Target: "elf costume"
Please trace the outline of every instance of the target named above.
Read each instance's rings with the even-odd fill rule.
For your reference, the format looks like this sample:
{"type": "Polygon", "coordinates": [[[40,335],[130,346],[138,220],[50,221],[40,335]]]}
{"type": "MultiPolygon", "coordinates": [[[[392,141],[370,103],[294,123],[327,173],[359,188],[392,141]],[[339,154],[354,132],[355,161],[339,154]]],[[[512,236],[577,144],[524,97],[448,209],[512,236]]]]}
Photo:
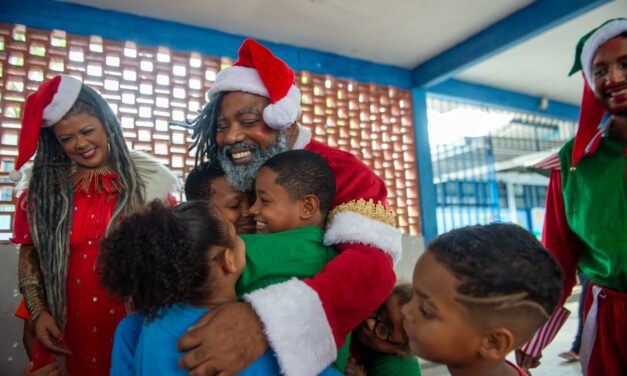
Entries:
{"type": "Polygon", "coordinates": [[[627,375],[627,174],[626,163],[627,147],[622,137],[612,129],[613,115],[607,113],[595,96],[592,63],[596,52],[603,44],[627,31],[627,19],[615,19],[605,23],[585,36],[578,44],[576,62],[571,74],[582,68],[585,81],[585,85],[578,130],[575,139],[566,144],[558,154],[539,163],[536,167],[550,169],[551,175],[548,191],[543,243],[557,259],[564,272],[563,296],[560,305],[549,320],[521,350],[535,357],[539,356],[542,350],[552,339],[568,316],[567,312],[562,306],[575,285],[577,266],[590,279],[591,284],[586,293],[585,317],[580,354],[584,375],[627,375]]]}
{"type": "MultiPolygon", "coordinates": [[[[325,245],[333,245],[340,253],[321,272],[312,277],[275,284],[248,294],[245,298],[252,305],[262,322],[270,344],[277,354],[282,372],[289,376],[315,375],[335,360],[337,349],[344,344],[346,336],[387,298],[396,280],[392,265],[401,258],[401,232],[396,228],[394,214],[387,202],[387,191],[382,180],[353,155],[312,140],[311,132],[299,124],[297,138],[292,149],[304,149],[316,152],[325,158],[335,175],[337,192],[324,237],[325,245]]],[[[270,51],[252,39],[247,39],[240,48],[238,58],[234,65],[219,72],[208,94],[210,100],[220,92],[241,91],[269,98],[271,103],[262,111],[265,125],[275,129],[284,129],[297,122],[300,112],[300,92],[294,84],[294,72],[270,51]]]]}

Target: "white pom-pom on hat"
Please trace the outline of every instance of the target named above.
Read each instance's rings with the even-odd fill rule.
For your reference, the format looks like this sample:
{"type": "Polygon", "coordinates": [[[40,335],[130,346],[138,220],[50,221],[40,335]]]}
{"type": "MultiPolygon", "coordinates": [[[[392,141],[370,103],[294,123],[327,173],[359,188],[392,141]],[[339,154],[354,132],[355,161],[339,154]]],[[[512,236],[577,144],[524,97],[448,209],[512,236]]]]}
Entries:
{"type": "Polygon", "coordinates": [[[238,59],[233,65],[219,72],[213,85],[207,94],[210,100],[220,92],[229,91],[241,91],[270,98],[270,103],[264,110],[263,117],[266,124],[270,127],[276,129],[283,129],[296,122],[301,113],[301,97],[299,89],[294,85],[294,73],[284,62],[273,55],[271,51],[252,39],[247,39],[242,45],[238,53],[238,59]]]}

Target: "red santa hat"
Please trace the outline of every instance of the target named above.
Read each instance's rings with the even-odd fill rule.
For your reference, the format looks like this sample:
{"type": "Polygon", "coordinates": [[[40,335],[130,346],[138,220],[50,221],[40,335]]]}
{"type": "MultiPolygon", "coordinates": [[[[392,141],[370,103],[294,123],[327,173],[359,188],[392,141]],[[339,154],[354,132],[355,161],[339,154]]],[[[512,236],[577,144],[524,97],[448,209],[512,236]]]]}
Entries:
{"type": "Polygon", "coordinates": [[[20,170],[23,166],[35,153],[41,128],[52,126],[62,119],[72,106],[78,97],[82,85],[81,81],[66,75],[59,75],[42,83],[36,92],[32,93],[27,99],[24,108],[24,114],[22,120],[22,126],[19,133],[18,154],[15,166],[15,170],[10,173],[11,180],[18,182],[22,176],[20,170]]]}
{"type": "Polygon", "coordinates": [[[294,123],[301,114],[300,100],[301,96],[299,89],[294,85],[294,71],[283,61],[273,55],[271,51],[252,39],[246,39],[238,51],[238,59],[233,65],[219,72],[213,85],[209,91],[208,96],[210,100],[220,92],[229,91],[241,91],[266,97],[270,99],[270,104],[264,109],[263,116],[264,122],[273,129],[283,129],[294,123]]]}
{"type": "Polygon", "coordinates": [[[571,168],[574,169],[579,162],[586,154],[590,150],[589,145],[595,135],[606,112],[595,96],[594,89],[594,80],[592,72],[592,64],[595,54],[599,47],[611,39],[627,31],[627,19],[619,18],[607,21],[597,28],[584,35],[577,44],[574,64],[570,72],[570,76],[582,69],[584,80],[584,89],[580,112],[579,123],[573,147],[571,168]]]}

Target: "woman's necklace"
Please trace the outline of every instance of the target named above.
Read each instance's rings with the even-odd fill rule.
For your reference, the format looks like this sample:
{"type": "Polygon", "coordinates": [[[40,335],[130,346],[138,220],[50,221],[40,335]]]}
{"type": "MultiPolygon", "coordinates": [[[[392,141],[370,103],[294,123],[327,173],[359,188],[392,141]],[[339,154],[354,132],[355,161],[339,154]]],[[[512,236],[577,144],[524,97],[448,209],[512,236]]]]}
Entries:
{"type": "Polygon", "coordinates": [[[82,190],[82,191],[87,192],[91,189],[98,193],[104,189],[109,193],[119,190],[120,185],[117,179],[111,179],[108,184],[103,183],[102,178],[103,175],[116,174],[115,170],[109,165],[106,165],[92,169],[78,168],[72,175],[72,180],[76,191],[82,190]]]}

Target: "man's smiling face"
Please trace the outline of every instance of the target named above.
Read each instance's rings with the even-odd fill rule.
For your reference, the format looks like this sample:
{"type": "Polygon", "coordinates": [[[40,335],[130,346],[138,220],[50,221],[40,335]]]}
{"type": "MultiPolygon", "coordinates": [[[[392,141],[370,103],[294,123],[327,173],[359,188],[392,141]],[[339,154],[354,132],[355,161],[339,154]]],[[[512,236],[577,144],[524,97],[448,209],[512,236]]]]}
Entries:
{"type": "Polygon", "coordinates": [[[216,127],[216,142],[218,149],[218,159],[225,172],[230,185],[238,191],[247,191],[251,189],[256,175],[263,163],[273,156],[288,149],[288,142],[286,133],[268,127],[263,120],[263,110],[269,103],[268,98],[239,91],[227,93],[222,100],[216,127]]]}

